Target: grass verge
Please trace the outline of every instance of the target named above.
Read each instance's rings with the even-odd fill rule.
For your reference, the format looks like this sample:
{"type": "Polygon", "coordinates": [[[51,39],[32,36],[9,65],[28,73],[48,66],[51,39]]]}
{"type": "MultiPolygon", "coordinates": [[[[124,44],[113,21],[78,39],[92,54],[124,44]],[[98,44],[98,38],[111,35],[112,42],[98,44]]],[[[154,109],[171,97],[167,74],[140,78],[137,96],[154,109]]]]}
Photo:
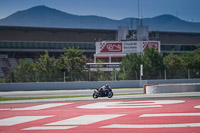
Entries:
{"type": "MultiPolygon", "coordinates": [[[[0,97],[0,101],[5,101],[20,100],[27,100],[42,99],[49,99],[64,98],[72,98],[87,97],[91,97],[91,95],[82,95],[80,96],[56,96],[42,97],[0,97]]],[[[136,93],[132,94],[116,94],[113,96],[127,95],[139,95],[142,93],[136,93]]]]}
{"type": "Polygon", "coordinates": [[[91,95],[83,95],[81,96],[56,96],[42,97],[0,97],[0,101],[4,101],[19,100],[26,100],[41,99],[49,99],[64,98],[69,98],[84,97],[91,97],[91,95]]]}

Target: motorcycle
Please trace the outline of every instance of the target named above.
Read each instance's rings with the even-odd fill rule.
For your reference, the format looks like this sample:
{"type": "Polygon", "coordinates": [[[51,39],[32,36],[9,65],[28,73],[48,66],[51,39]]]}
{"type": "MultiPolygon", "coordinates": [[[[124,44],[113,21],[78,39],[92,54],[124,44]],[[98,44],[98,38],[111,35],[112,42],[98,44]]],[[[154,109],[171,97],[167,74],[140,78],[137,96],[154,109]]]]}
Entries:
{"type": "Polygon", "coordinates": [[[113,93],[111,88],[109,91],[106,91],[101,88],[99,89],[98,87],[95,91],[94,89],[93,98],[96,99],[99,97],[105,97],[112,98],[114,94],[113,93]]]}

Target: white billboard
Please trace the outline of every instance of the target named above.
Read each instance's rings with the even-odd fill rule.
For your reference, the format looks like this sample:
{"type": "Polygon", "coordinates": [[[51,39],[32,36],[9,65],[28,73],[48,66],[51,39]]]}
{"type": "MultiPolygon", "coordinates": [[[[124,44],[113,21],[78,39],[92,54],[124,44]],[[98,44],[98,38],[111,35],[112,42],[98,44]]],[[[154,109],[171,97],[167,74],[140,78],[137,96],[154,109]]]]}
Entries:
{"type": "Polygon", "coordinates": [[[160,52],[160,41],[106,41],[102,42],[96,42],[96,54],[101,54],[99,53],[104,54],[102,53],[107,54],[117,54],[117,53],[121,54],[138,53],[142,53],[148,48],[154,48],[158,51],[160,52]]]}
{"type": "Polygon", "coordinates": [[[129,41],[127,42],[123,42],[123,53],[129,54],[130,53],[137,53],[141,51],[140,42],[136,41],[129,41]]]}

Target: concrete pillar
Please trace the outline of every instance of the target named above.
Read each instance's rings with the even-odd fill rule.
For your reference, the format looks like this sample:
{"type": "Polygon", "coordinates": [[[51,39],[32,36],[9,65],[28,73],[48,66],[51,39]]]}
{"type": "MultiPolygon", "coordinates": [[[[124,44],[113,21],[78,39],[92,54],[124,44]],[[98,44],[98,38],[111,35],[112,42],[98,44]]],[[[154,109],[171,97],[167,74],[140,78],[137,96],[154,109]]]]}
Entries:
{"type": "Polygon", "coordinates": [[[94,56],[94,63],[96,63],[96,56],[94,56]]]}
{"type": "Polygon", "coordinates": [[[109,63],[111,63],[111,56],[109,56],[109,63]]]}

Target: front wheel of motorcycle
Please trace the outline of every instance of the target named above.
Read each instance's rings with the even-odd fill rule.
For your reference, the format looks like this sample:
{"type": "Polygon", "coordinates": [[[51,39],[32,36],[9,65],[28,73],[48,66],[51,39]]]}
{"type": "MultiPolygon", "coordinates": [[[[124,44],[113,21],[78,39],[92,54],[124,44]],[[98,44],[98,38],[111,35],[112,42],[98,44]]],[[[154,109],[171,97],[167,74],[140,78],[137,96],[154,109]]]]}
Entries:
{"type": "Polygon", "coordinates": [[[109,92],[108,97],[108,98],[112,98],[113,96],[113,92],[109,92]]]}
{"type": "Polygon", "coordinates": [[[98,98],[98,94],[94,93],[93,94],[93,98],[96,99],[98,98]]]}

